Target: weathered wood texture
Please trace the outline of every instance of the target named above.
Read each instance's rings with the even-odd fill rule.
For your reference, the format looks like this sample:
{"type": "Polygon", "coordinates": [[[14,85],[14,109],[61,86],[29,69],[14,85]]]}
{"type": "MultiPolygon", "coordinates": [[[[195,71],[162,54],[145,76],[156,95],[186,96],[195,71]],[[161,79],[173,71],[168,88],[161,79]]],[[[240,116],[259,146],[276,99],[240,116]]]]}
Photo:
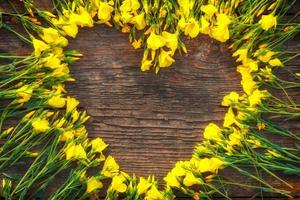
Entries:
{"type": "MultiPolygon", "coordinates": [[[[162,185],[162,179],[177,161],[190,158],[194,145],[202,139],[201,133],[205,125],[212,121],[221,125],[226,109],[219,105],[223,96],[231,91],[241,91],[239,74],[235,70],[236,65],[225,45],[204,36],[191,40],[187,40],[188,54],[183,56],[175,55],[176,63],[170,68],[161,70],[159,74],[140,72],[139,65],[143,50],[134,50],[131,46],[126,35],[104,26],[97,26],[91,29],[81,29],[76,40],[71,40],[68,48],[80,50],[84,56],[81,60],[71,65],[71,72],[77,82],[66,85],[70,95],[77,97],[81,102],[80,106],[92,116],[87,125],[91,137],[102,137],[110,146],[108,152],[116,158],[122,169],[130,174],[134,173],[139,176],[155,175],[162,185]]],[[[0,49],[15,54],[28,54],[31,49],[18,40],[12,35],[0,30],[0,49]]],[[[300,195],[300,180],[296,177],[287,177],[294,187],[294,195],[300,195]]],[[[300,51],[299,37],[288,43],[287,49],[300,51]]],[[[241,190],[237,188],[232,196],[247,197],[251,196],[254,192],[241,190]]],[[[297,120],[296,122],[284,124],[293,130],[299,129],[297,120]]],[[[238,179],[238,174],[230,172],[224,174],[238,179]]],[[[299,100],[299,91],[293,91],[294,97],[299,100]]],[[[282,143],[293,143],[288,141],[276,141],[282,143]]],[[[300,63],[298,58],[292,65],[300,63]]],[[[281,183],[274,183],[277,187],[281,183]]]]}
{"type": "Polygon", "coordinates": [[[162,70],[157,76],[153,73],[140,73],[139,68],[139,63],[141,56],[141,51],[136,51],[129,45],[127,37],[110,29],[99,27],[93,31],[87,30],[82,31],[79,36],[70,46],[77,49],[88,43],[82,51],[85,56],[82,60],[74,64],[72,72],[77,81],[68,87],[71,94],[76,95],[82,101],[82,105],[92,117],[90,125],[91,135],[101,135],[111,146],[111,152],[119,161],[122,167],[129,172],[134,172],[138,175],[145,175],[156,174],[160,177],[164,175],[177,160],[184,158],[189,158],[193,147],[201,138],[200,132],[204,125],[211,121],[221,121],[225,110],[218,105],[224,95],[231,90],[240,90],[239,77],[235,75],[234,66],[228,53],[215,42],[204,37],[199,39],[196,45],[190,47],[188,56],[181,57],[176,55],[177,61],[173,68],[162,70]]]}

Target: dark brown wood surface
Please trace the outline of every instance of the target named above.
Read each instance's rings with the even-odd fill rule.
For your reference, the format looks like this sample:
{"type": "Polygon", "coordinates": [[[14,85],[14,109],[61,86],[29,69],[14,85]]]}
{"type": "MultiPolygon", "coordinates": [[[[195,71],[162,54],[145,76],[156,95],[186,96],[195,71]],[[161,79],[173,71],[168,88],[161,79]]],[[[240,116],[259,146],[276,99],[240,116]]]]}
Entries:
{"type": "Polygon", "coordinates": [[[92,117],[90,124],[90,135],[102,136],[111,146],[111,153],[117,158],[124,169],[129,172],[134,172],[138,175],[147,175],[156,174],[162,177],[177,160],[190,157],[194,145],[201,140],[201,129],[210,121],[221,121],[225,110],[219,106],[222,96],[232,90],[240,90],[239,77],[235,75],[234,63],[229,59],[230,55],[217,43],[205,37],[199,39],[194,46],[189,45],[189,56],[176,56],[177,60],[176,64],[171,68],[163,70],[156,76],[153,72],[143,73],[138,69],[142,51],[136,51],[129,45],[127,36],[104,27],[98,27],[94,31],[83,30],[78,37],[70,46],[76,49],[81,48],[84,55],[86,55],[83,59],[72,66],[72,73],[77,80],[76,84],[68,85],[70,93],[77,96],[81,101],[83,106],[92,117]]]}
{"type": "MultiPolygon", "coordinates": [[[[86,110],[92,118],[86,123],[91,137],[101,137],[110,145],[108,152],[116,158],[122,169],[130,174],[134,173],[138,176],[156,175],[161,185],[164,183],[162,179],[178,160],[189,159],[196,143],[201,141],[203,128],[211,121],[221,125],[226,109],[220,106],[223,96],[231,91],[241,91],[240,76],[236,71],[236,66],[226,45],[213,40],[205,36],[201,36],[196,39],[186,41],[188,54],[175,56],[176,62],[171,68],[162,69],[157,76],[154,72],[144,73],[140,71],[139,66],[143,50],[134,50],[128,40],[128,36],[105,26],[97,26],[90,29],[81,29],[76,40],[70,39],[69,49],[76,49],[81,51],[85,57],[70,66],[71,72],[77,82],[67,85],[68,94],[79,98],[81,108],[86,110]]],[[[13,54],[24,55],[30,53],[31,48],[20,41],[14,36],[0,29],[0,50],[8,51],[13,54]]],[[[285,48],[300,52],[300,36],[288,43],[285,48]]],[[[296,177],[287,177],[294,187],[294,195],[300,195],[300,180],[296,177]]],[[[248,197],[254,193],[237,189],[233,196],[248,197]]],[[[297,122],[287,122],[285,126],[293,130],[299,129],[297,122]]],[[[299,99],[299,91],[293,91],[294,98],[299,99]]],[[[228,172],[228,176],[232,176],[238,178],[238,174],[228,172]]],[[[290,64],[299,66],[299,59],[290,64]]],[[[278,141],[285,144],[291,141],[278,141]]],[[[274,183],[277,187],[281,183],[274,183]]]]}

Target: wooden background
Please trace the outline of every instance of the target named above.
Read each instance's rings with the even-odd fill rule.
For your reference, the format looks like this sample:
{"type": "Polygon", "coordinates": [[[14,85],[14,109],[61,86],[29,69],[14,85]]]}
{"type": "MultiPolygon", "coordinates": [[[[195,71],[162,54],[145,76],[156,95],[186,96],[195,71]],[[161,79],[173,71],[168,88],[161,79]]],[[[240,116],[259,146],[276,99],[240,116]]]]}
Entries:
{"type": "MultiPolygon", "coordinates": [[[[175,56],[176,62],[172,67],[161,70],[157,76],[154,72],[144,73],[140,71],[139,66],[142,55],[142,50],[134,50],[128,40],[129,36],[102,25],[89,29],[81,29],[76,40],[70,39],[69,49],[76,49],[81,51],[85,57],[70,66],[71,72],[77,82],[67,85],[68,94],[80,99],[80,105],[91,117],[87,124],[90,137],[102,137],[110,146],[108,152],[116,158],[122,169],[130,174],[134,173],[138,176],[156,175],[161,185],[164,183],[162,179],[178,160],[189,159],[195,144],[201,141],[203,128],[211,121],[221,125],[226,109],[220,106],[223,96],[231,91],[241,91],[240,76],[236,71],[236,66],[226,45],[213,40],[205,36],[201,36],[196,39],[186,41],[188,54],[175,56]]],[[[9,52],[13,54],[24,55],[31,52],[31,48],[23,43],[14,36],[1,29],[0,34],[0,50],[9,52]]],[[[300,37],[298,36],[286,44],[285,48],[294,51],[300,52],[300,37]]],[[[293,194],[300,197],[300,181],[298,177],[287,177],[295,188],[293,194]]],[[[232,197],[250,197],[254,191],[245,191],[235,187],[232,197]]],[[[283,124],[292,130],[299,130],[299,121],[294,121],[283,124]]],[[[299,101],[300,93],[296,90],[292,91],[293,97],[299,101]]],[[[239,178],[237,174],[227,171],[228,176],[239,178]]],[[[291,65],[299,65],[300,59],[296,59],[291,65]]],[[[6,9],[8,5],[2,4],[2,9],[6,9]]],[[[282,143],[288,143],[292,141],[278,141],[282,143]]],[[[48,3],[42,5],[48,7],[48,3]]]]}

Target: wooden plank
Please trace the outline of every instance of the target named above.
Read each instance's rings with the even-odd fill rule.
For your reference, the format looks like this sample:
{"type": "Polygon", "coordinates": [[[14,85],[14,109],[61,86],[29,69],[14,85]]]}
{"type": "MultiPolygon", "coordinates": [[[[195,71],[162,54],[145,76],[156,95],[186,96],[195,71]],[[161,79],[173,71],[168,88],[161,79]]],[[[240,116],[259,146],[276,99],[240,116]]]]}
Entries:
{"type": "Polygon", "coordinates": [[[195,41],[188,41],[189,54],[185,56],[176,56],[177,61],[173,67],[162,71],[157,75],[153,73],[143,73],[138,69],[142,51],[135,51],[129,44],[127,36],[105,27],[98,27],[91,30],[83,30],[79,35],[77,40],[71,43],[70,47],[76,49],[81,48],[85,57],[72,67],[72,73],[77,80],[75,84],[69,85],[68,90],[80,99],[84,108],[93,116],[91,120],[89,129],[92,136],[102,136],[111,146],[111,152],[118,160],[125,171],[139,175],[150,175],[155,174],[161,179],[177,160],[186,159],[190,157],[194,145],[201,140],[201,131],[206,124],[211,121],[221,122],[225,109],[219,106],[222,96],[232,90],[240,90],[239,79],[235,72],[234,65],[229,54],[223,46],[205,37],[200,38],[195,41]]]}

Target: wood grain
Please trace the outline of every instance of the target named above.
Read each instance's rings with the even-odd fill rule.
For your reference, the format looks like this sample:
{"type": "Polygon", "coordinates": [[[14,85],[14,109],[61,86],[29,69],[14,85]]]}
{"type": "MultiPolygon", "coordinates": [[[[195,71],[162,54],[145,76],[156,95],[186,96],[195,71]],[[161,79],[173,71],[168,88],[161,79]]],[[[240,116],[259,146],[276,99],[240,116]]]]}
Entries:
{"type": "MultiPolygon", "coordinates": [[[[162,69],[158,75],[152,72],[143,73],[138,69],[142,54],[142,50],[134,50],[128,40],[128,36],[105,26],[97,26],[91,29],[81,29],[76,40],[71,40],[68,48],[80,50],[84,56],[81,60],[71,65],[71,72],[77,82],[67,85],[67,89],[70,95],[78,98],[81,102],[80,107],[86,110],[92,117],[87,123],[90,137],[101,137],[110,145],[109,153],[117,159],[122,169],[130,174],[134,173],[138,176],[156,175],[161,185],[164,183],[162,179],[178,160],[189,159],[193,150],[194,145],[202,139],[201,133],[206,124],[213,122],[221,125],[226,109],[220,106],[223,96],[231,91],[241,91],[239,75],[236,71],[236,66],[226,45],[213,40],[205,36],[201,36],[196,39],[185,41],[189,51],[187,55],[175,55],[176,63],[170,68],[162,69]]],[[[24,55],[30,52],[31,48],[18,40],[12,35],[0,29],[0,51],[8,51],[13,54],[24,55]]],[[[253,195],[253,191],[245,191],[235,187],[232,197],[248,197],[253,195]]],[[[287,177],[294,187],[294,195],[300,195],[300,180],[296,177],[287,177]]],[[[300,38],[299,37],[286,44],[285,48],[298,51],[300,38]]],[[[286,122],[285,126],[295,130],[299,129],[297,122],[286,122]]],[[[239,179],[239,175],[225,170],[224,174],[239,179]]],[[[299,100],[299,91],[293,91],[293,97],[299,100]]],[[[295,66],[300,63],[299,59],[290,64],[295,66]]],[[[278,143],[286,144],[292,142],[279,140],[278,143]]],[[[273,183],[280,187],[281,183],[273,183]]]]}
{"type": "Polygon", "coordinates": [[[206,37],[200,38],[189,47],[189,55],[182,57],[176,56],[177,62],[171,69],[162,70],[157,76],[153,73],[142,73],[139,69],[139,62],[142,54],[132,49],[128,43],[127,36],[106,28],[100,27],[93,30],[82,31],[77,40],[71,43],[70,47],[78,49],[80,46],[85,57],[74,65],[72,72],[77,82],[68,87],[71,94],[77,95],[81,101],[83,107],[87,109],[88,113],[93,116],[90,122],[90,129],[91,136],[102,136],[111,146],[111,152],[119,161],[123,169],[130,173],[134,172],[138,175],[147,175],[156,174],[160,178],[168,171],[177,160],[189,158],[196,142],[201,140],[201,130],[210,121],[221,122],[225,109],[218,106],[224,94],[233,89],[240,90],[239,77],[235,75],[233,61],[227,58],[231,56],[219,45],[206,37]],[[100,42],[92,42],[96,40],[100,42]]]}

